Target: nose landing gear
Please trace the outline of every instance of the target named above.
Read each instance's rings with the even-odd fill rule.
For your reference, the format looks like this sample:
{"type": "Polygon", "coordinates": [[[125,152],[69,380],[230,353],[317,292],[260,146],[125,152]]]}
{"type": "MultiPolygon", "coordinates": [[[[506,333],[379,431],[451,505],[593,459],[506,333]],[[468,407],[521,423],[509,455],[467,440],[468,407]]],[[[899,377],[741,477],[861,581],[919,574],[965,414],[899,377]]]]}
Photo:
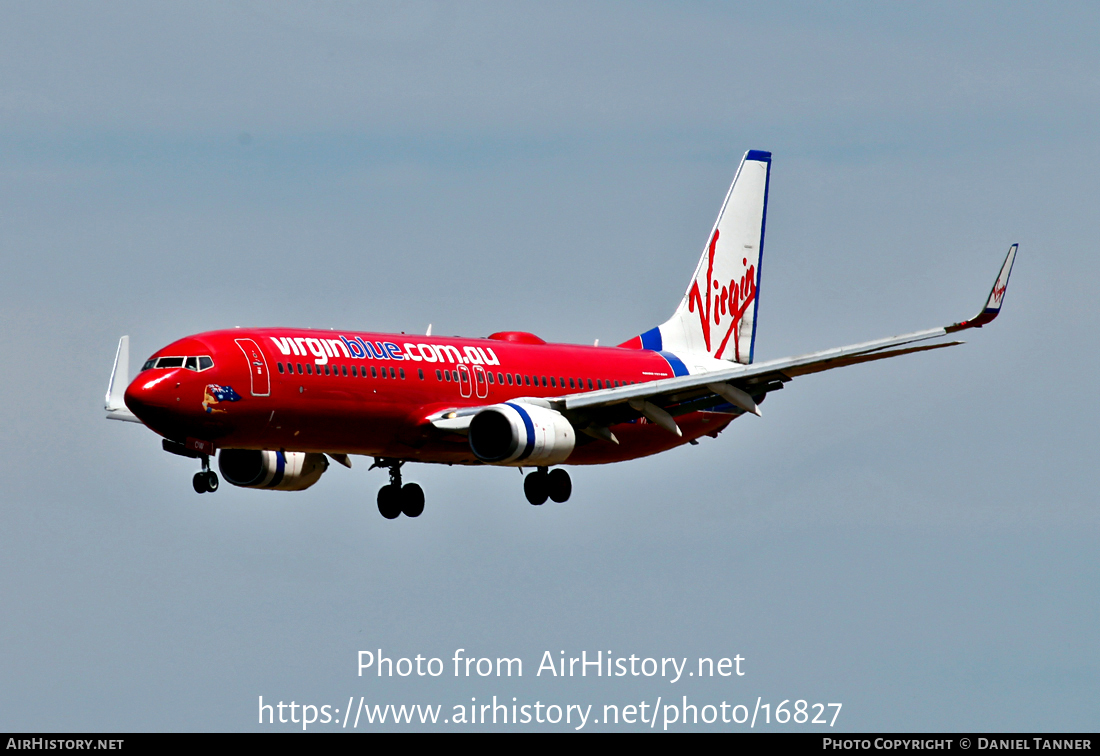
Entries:
{"type": "Polygon", "coordinates": [[[202,470],[194,475],[193,480],[193,488],[198,494],[217,491],[219,486],[219,479],[216,473],[210,469],[209,456],[204,454],[200,457],[202,465],[202,470]]]}
{"type": "Polygon", "coordinates": [[[564,469],[559,468],[549,471],[543,467],[527,475],[524,480],[524,492],[527,499],[532,505],[538,506],[544,504],[548,498],[557,503],[563,503],[570,498],[572,488],[570,476],[564,469]]]}
{"type": "Polygon", "coordinates": [[[385,467],[389,469],[390,483],[379,490],[377,498],[377,503],[380,514],[387,519],[395,519],[402,514],[412,518],[417,517],[424,512],[425,498],[422,488],[417,483],[402,484],[401,468],[405,461],[391,459],[377,458],[371,469],[378,467],[385,467]]]}

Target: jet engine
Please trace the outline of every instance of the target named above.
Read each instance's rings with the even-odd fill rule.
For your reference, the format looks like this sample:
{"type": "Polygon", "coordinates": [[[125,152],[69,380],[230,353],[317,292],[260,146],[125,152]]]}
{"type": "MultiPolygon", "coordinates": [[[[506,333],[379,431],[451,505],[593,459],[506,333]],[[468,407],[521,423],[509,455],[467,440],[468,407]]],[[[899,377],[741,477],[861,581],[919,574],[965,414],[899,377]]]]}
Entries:
{"type": "Polygon", "coordinates": [[[220,453],[218,463],[222,475],[226,481],[236,486],[288,491],[304,490],[317,482],[329,464],[324,454],[301,452],[289,452],[265,450],[223,449],[220,453]]]}
{"type": "Polygon", "coordinates": [[[576,441],[575,430],[563,415],[551,409],[521,403],[505,403],[487,407],[474,416],[470,422],[468,434],[470,448],[476,457],[485,463],[502,465],[547,466],[563,462],[570,456],[576,441]]]}

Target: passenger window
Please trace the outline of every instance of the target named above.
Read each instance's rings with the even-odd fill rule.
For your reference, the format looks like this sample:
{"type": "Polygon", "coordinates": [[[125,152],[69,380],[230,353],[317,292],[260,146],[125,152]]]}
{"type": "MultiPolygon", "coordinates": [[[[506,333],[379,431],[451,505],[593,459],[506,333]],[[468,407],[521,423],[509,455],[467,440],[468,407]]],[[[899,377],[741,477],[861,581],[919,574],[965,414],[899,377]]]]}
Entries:
{"type": "Polygon", "coordinates": [[[424,373],[423,369],[418,369],[418,375],[420,380],[424,380],[424,373]]]}
{"type": "Polygon", "coordinates": [[[402,380],[404,380],[406,376],[405,377],[405,372],[403,368],[401,368],[400,371],[400,376],[402,380]]]}
{"type": "Polygon", "coordinates": [[[306,363],[306,372],[308,375],[312,375],[312,366],[310,363],[306,363]]]}
{"type": "Polygon", "coordinates": [[[502,373],[498,372],[497,375],[497,380],[499,385],[504,385],[505,382],[504,377],[502,373]]]}
{"type": "Polygon", "coordinates": [[[351,376],[354,377],[358,377],[357,368],[357,366],[353,365],[351,369],[351,376]]]}
{"type": "Polygon", "coordinates": [[[513,385],[513,377],[511,373],[507,374],[507,382],[509,386],[513,385]]]}
{"type": "Polygon", "coordinates": [[[444,371],[444,378],[446,382],[450,382],[451,378],[449,370],[445,370],[447,371],[444,371]]]}
{"type": "Polygon", "coordinates": [[[485,375],[480,372],[476,374],[478,384],[484,384],[485,382],[485,375]]]}
{"type": "Polygon", "coordinates": [[[547,380],[546,376],[542,376],[541,379],[541,383],[542,387],[546,387],[547,385],[547,380]]]}
{"type": "Polygon", "coordinates": [[[489,372],[488,374],[487,372],[488,383],[490,384],[494,384],[494,380],[493,373],[489,372]]]}
{"type": "Polygon", "coordinates": [[[575,387],[574,379],[571,376],[569,379],[569,387],[572,389],[576,388],[575,387]]]}
{"type": "Polygon", "coordinates": [[[593,379],[587,379],[588,389],[591,390],[593,389],[593,385],[592,380],[593,379]]]}
{"type": "Polygon", "coordinates": [[[281,375],[282,374],[284,373],[284,368],[282,363],[277,361],[277,365],[278,371],[281,375]]]}
{"type": "Polygon", "coordinates": [[[395,369],[391,367],[389,373],[390,371],[390,378],[395,380],[396,376],[395,369]]]}
{"type": "Polygon", "coordinates": [[[299,375],[303,374],[303,367],[301,363],[297,363],[297,372],[299,375]]]}
{"type": "Polygon", "coordinates": [[[330,369],[327,363],[324,367],[324,374],[326,375],[330,375],[330,369]]]}
{"type": "Polygon", "coordinates": [[[552,387],[556,387],[555,378],[556,377],[551,376],[550,379],[550,386],[552,387]]]}
{"type": "Polygon", "coordinates": [[[597,388],[603,389],[603,385],[602,380],[598,379],[597,382],[597,388]]]}
{"type": "Polygon", "coordinates": [[[347,365],[341,366],[341,371],[343,376],[345,377],[348,375],[347,366],[345,366],[347,365]]]}
{"type": "Polygon", "coordinates": [[[437,381],[441,381],[443,380],[442,371],[438,369],[436,371],[437,381]]]}
{"type": "Polygon", "coordinates": [[[371,368],[371,374],[372,378],[377,378],[377,374],[376,367],[372,365],[371,368]]]}

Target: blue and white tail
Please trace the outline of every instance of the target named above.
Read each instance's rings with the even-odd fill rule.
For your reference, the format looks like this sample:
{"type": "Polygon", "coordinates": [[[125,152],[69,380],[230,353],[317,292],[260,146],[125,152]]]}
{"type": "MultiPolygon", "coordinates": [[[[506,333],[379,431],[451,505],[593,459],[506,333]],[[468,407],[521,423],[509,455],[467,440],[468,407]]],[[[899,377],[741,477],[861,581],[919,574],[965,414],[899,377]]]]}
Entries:
{"type": "Polygon", "coordinates": [[[759,294],[761,258],[763,249],[771,162],[771,153],[751,149],[744,156],[717,218],[689,287],[678,308],[669,320],[620,346],[684,353],[705,353],[712,357],[747,364],[753,361],[759,294]]]}

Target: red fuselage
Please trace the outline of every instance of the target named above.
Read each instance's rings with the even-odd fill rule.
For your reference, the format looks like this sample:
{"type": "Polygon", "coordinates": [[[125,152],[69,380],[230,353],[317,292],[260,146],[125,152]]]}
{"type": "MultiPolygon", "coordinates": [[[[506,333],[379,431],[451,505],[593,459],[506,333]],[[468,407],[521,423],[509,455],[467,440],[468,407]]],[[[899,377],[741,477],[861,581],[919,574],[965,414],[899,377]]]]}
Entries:
{"type": "MultiPolygon", "coordinates": [[[[496,404],[523,397],[551,397],[671,377],[684,369],[676,358],[647,349],[548,344],[530,334],[504,333],[481,339],[288,329],[219,330],[180,339],[155,353],[126,390],[125,405],[150,428],[169,439],[210,441],[222,448],[261,449],[366,455],[424,462],[478,464],[464,436],[436,430],[426,419],[441,410],[496,404]]],[[[677,417],[681,438],[640,418],[611,427],[619,443],[581,435],[566,464],[600,464],[647,456],[722,430],[734,415],[715,412],[690,412],[677,417]]]]}

